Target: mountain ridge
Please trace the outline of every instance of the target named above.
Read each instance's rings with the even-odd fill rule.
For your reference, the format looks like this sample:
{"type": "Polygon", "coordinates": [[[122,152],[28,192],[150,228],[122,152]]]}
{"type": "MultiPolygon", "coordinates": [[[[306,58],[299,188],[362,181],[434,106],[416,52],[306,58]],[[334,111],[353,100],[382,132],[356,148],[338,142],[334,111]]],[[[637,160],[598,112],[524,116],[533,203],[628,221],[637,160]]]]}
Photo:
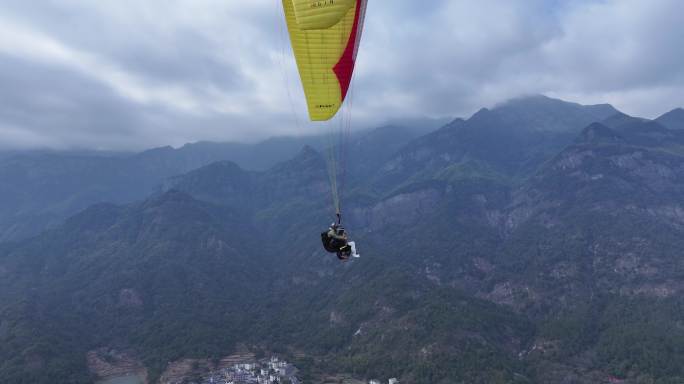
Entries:
{"type": "MultiPolygon", "coordinates": [[[[307,382],[318,382],[321,373],[350,373],[358,379],[398,377],[413,383],[597,383],[613,378],[629,383],[677,382],[684,377],[681,320],[684,267],[678,256],[684,227],[684,153],[678,151],[682,136],[659,123],[620,115],[601,105],[575,121],[598,120],[560,132],[555,122],[546,131],[520,124],[520,116],[539,123],[538,114],[519,113],[510,125],[493,110],[482,110],[473,121],[458,119],[438,130],[376,157],[367,177],[356,179],[346,195],[343,218],[364,257],[344,264],[321,250],[318,234],[332,218],[324,156],[315,147],[303,147],[296,156],[267,170],[245,170],[233,162],[221,161],[166,178],[161,189],[139,202],[94,205],[37,237],[0,246],[0,372],[18,383],[42,383],[46,377],[67,377],[74,382],[91,382],[83,361],[88,352],[102,348],[128,351],[145,366],[154,381],[169,363],[188,358],[216,358],[230,354],[238,344],[257,354],[275,352],[293,358],[307,382]]],[[[569,109],[560,116],[577,116],[578,106],[541,101],[569,109]]]]}
{"type": "Polygon", "coordinates": [[[684,108],[678,108],[666,113],[654,120],[671,129],[675,130],[679,130],[684,129],[684,108]]]}

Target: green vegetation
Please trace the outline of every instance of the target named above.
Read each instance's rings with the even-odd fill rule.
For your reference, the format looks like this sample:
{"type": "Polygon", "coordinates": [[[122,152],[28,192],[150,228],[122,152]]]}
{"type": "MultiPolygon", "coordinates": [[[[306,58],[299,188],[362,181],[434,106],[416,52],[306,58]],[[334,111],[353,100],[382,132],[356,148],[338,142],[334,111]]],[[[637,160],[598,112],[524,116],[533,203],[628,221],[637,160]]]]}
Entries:
{"type": "MultiPolygon", "coordinates": [[[[575,139],[581,127],[568,126],[568,116],[581,115],[580,122],[595,118],[596,108],[586,115],[575,105],[562,119],[552,119],[552,133],[538,129],[547,118],[531,113],[483,111],[467,122],[460,120],[397,151],[394,157],[384,151],[369,157],[385,166],[363,166],[364,173],[351,180],[348,221],[364,258],[345,264],[321,252],[317,234],[330,220],[327,179],[321,157],[311,148],[265,172],[247,172],[230,163],[215,163],[169,181],[166,189],[145,201],[122,206],[96,205],[33,239],[0,246],[0,378],[8,383],[91,383],[85,353],[102,348],[124,351],[143,363],[154,382],[171,362],[184,358],[220,359],[243,344],[262,357],[276,352],[295,362],[306,384],[340,373],[361,379],[398,377],[410,383],[598,383],[612,377],[631,383],[680,383],[684,377],[684,301],[680,297],[684,271],[680,256],[684,243],[680,205],[684,198],[684,158],[664,150],[659,136],[630,128],[592,126],[575,139]],[[508,115],[516,124],[501,125],[508,115]]],[[[552,102],[549,113],[561,107],[552,102]]],[[[674,132],[668,140],[681,140],[674,132]]]]}

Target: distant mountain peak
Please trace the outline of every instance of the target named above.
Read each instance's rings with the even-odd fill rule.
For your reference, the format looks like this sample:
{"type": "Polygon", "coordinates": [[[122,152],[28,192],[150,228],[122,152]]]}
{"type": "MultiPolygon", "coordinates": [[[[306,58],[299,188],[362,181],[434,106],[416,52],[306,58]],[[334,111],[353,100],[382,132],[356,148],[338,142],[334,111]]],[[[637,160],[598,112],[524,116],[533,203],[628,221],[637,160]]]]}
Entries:
{"type": "MultiPolygon", "coordinates": [[[[529,95],[515,98],[495,106],[491,111],[500,121],[505,122],[510,128],[527,131],[548,132],[580,132],[582,128],[594,122],[600,121],[620,112],[609,104],[585,105],[553,98],[543,95],[529,95]]],[[[480,115],[479,111],[474,117],[480,115]]]]}
{"type": "Polygon", "coordinates": [[[588,107],[608,107],[613,108],[613,106],[607,103],[595,104],[582,104],[540,94],[531,94],[529,95],[523,95],[509,99],[501,103],[495,105],[493,109],[515,106],[528,105],[526,106],[553,105],[570,105],[588,107]]]}
{"type": "Polygon", "coordinates": [[[684,118],[684,108],[676,108],[662,115],[661,118],[666,117],[675,117],[684,118]]]}
{"type": "Polygon", "coordinates": [[[176,150],[171,146],[161,146],[163,147],[159,147],[146,150],[138,154],[138,156],[154,156],[162,154],[166,155],[172,153],[176,150]]]}
{"type": "Polygon", "coordinates": [[[557,106],[570,106],[594,109],[598,109],[605,113],[614,114],[620,112],[611,105],[607,103],[597,104],[591,104],[585,105],[578,103],[550,97],[542,94],[533,94],[531,95],[525,95],[513,98],[499,104],[495,105],[494,110],[510,108],[531,107],[535,108],[557,106]]]}
{"type": "Polygon", "coordinates": [[[291,159],[276,165],[269,170],[268,173],[291,172],[300,172],[319,171],[325,169],[325,158],[317,151],[312,147],[306,144],[299,152],[298,154],[291,159]]]}
{"type": "Polygon", "coordinates": [[[671,114],[680,116],[684,116],[684,108],[678,107],[680,108],[676,108],[665,114],[663,115],[667,115],[671,114]]]}
{"type": "Polygon", "coordinates": [[[584,129],[580,135],[576,140],[577,143],[587,143],[610,142],[618,142],[622,141],[622,137],[617,133],[607,126],[601,123],[592,123],[584,129]]]}
{"type": "Polygon", "coordinates": [[[568,104],[581,105],[577,103],[568,102],[560,99],[553,98],[542,94],[529,94],[527,95],[523,95],[509,99],[505,101],[495,105],[493,109],[526,106],[535,106],[555,104],[568,104]]]}
{"type": "Polygon", "coordinates": [[[493,115],[492,111],[488,108],[481,108],[468,119],[467,121],[475,121],[488,118],[493,117],[493,115]]]}
{"type": "Polygon", "coordinates": [[[314,163],[318,163],[324,161],[323,155],[311,146],[306,145],[290,160],[282,164],[289,163],[305,164],[314,163]]]}
{"type": "Polygon", "coordinates": [[[526,94],[511,98],[501,103],[499,106],[518,103],[533,102],[561,101],[562,100],[552,98],[542,94],[526,94]]]}
{"type": "MultiPolygon", "coordinates": [[[[235,163],[230,161],[218,161],[194,170],[182,175],[176,176],[169,179],[172,186],[180,180],[192,180],[193,185],[212,184],[221,180],[226,180],[243,179],[248,173],[235,163]]],[[[168,192],[170,193],[173,189],[169,188],[168,192]]]]}
{"type": "Polygon", "coordinates": [[[480,109],[473,115],[473,116],[486,114],[491,112],[489,108],[484,107],[480,109]]]}
{"type": "Polygon", "coordinates": [[[642,118],[630,116],[622,112],[619,112],[603,120],[601,123],[606,126],[614,129],[629,124],[640,123],[648,120],[642,118]]]}
{"type": "Polygon", "coordinates": [[[670,129],[684,130],[684,108],[676,108],[671,111],[664,114],[655,120],[670,129]]]}

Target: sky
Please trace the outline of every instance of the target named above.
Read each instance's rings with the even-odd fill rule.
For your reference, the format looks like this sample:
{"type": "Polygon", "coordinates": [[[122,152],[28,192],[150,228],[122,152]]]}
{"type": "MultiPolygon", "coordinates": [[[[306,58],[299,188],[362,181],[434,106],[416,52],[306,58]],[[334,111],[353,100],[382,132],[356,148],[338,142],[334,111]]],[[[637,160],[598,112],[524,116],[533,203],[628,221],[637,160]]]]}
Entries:
{"type": "MultiPolygon", "coordinates": [[[[308,134],[318,132],[322,126],[306,122],[306,107],[283,20],[281,0],[3,0],[0,10],[0,149],[34,148],[131,150],[201,141],[256,141],[270,136],[308,134]]],[[[523,95],[540,94],[585,104],[608,103],[631,115],[652,118],[684,104],[684,0],[431,0],[369,0],[365,27],[358,58],[351,111],[354,127],[372,127],[393,119],[467,117],[478,110],[523,95]]]]}

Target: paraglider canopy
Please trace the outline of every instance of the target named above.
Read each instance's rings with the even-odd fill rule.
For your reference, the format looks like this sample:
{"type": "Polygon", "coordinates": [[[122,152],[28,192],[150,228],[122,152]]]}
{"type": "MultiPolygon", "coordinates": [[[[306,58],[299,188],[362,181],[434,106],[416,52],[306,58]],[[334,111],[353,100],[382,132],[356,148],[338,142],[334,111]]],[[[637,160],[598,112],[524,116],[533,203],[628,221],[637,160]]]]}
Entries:
{"type": "Polygon", "coordinates": [[[307,102],[310,120],[315,121],[325,121],[331,119],[339,110],[347,95],[351,82],[363,27],[367,0],[282,0],[290,37],[307,102]]]}

